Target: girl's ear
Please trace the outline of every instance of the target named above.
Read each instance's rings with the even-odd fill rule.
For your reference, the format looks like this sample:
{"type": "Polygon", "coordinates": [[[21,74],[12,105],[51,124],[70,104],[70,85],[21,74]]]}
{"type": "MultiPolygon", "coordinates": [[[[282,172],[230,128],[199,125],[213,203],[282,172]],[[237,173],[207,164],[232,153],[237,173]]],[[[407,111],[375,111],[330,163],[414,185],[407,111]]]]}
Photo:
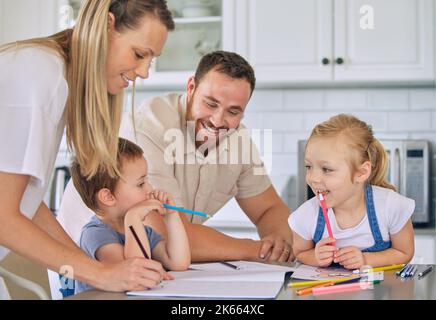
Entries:
{"type": "Polygon", "coordinates": [[[364,182],[368,180],[371,174],[372,170],[371,164],[369,161],[365,161],[358,169],[355,174],[354,179],[355,182],[364,182]]]}
{"type": "Polygon", "coordinates": [[[98,201],[99,206],[104,207],[112,207],[116,205],[116,199],[112,192],[108,189],[106,188],[102,188],[104,189],[99,190],[96,195],[97,203],[98,201]]]}

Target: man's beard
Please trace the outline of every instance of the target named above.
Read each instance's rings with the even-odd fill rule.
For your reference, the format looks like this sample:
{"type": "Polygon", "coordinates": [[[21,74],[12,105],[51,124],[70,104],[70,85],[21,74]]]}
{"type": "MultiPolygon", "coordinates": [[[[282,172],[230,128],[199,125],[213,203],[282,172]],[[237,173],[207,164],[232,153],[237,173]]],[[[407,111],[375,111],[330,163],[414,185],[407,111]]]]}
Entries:
{"type": "Polygon", "coordinates": [[[195,92],[192,99],[187,101],[187,126],[189,122],[195,122],[195,145],[198,150],[203,153],[207,152],[207,149],[218,148],[219,144],[224,138],[228,136],[229,132],[234,131],[227,128],[221,128],[217,129],[211,122],[207,120],[199,119],[193,120],[191,112],[195,97],[195,92]],[[219,134],[214,134],[204,127],[204,125],[209,128],[213,130],[217,130],[219,134]]]}

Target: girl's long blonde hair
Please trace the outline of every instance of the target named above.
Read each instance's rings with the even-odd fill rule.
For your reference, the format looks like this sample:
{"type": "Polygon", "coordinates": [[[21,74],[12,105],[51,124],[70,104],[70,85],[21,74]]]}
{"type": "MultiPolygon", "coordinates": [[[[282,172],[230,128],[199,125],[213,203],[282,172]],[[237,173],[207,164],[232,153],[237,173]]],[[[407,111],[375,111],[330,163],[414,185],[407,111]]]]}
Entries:
{"type": "Polygon", "coordinates": [[[69,93],[66,105],[67,124],[66,128],[68,147],[74,151],[76,159],[81,166],[82,173],[85,177],[90,178],[100,171],[106,172],[112,177],[118,177],[117,159],[118,137],[123,108],[124,94],[112,95],[108,93],[106,77],[106,61],[108,46],[108,16],[110,11],[115,16],[115,29],[119,32],[129,29],[134,29],[139,26],[142,18],[147,15],[157,18],[166,26],[169,31],[174,30],[174,22],[165,0],[85,0],[81,9],[75,27],[45,38],[32,39],[9,44],[0,48],[0,52],[15,48],[38,46],[52,50],[62,57],[65,62],[66,78],[69,88],[69,93]]]}
{"type": "Polygon", "coordinates": [[[353,174],[354,174],[360,165],[367,161],[371,162],[371,174],[368,180],[370,184],[391,189],[395,191],[395,186],[386,181],[385,177],[388,164],[387,154],[384,148],[381,144],[374,136],[372,127],[352,115],[344,114],[339,114],[318,125],[313,129],[309,139],[320,137],[341,137],[346,144],[344,147],[349,148],[348,154],[350,155],[349,164],[353,174]]]}

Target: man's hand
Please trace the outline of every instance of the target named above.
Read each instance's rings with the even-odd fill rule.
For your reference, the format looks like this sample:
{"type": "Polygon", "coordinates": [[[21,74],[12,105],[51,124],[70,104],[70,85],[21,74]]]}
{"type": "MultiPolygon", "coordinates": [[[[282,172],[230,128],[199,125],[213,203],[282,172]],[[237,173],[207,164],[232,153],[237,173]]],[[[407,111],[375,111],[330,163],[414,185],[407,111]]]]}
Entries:
{"type": "Polygon", "coordinates": [[[329,238],[323,238],[325,239],[322,239],[316,244],[315,249],[315,257],[317,262],[320,267],[327,267],[333,262],[335,253],[337,249],[335,245],[335,239],[329,238]]]}
{"type": "Polygon", "coordinates": [[[340,249],[335,253],[334,258],[334,263],[338,263],[347,269],[360,269],[364,264],[365,266],[365,260],[362,252],[359,248],[351,246],[349,247],[345,247],[340,249]]]}
{"type": "Polygon", "coordinates": [[[294,258],[291,245],[285,241],[282,237],[270,235],[261,239],[262,244],[260,249],[259,256],[262,260],[266,260],[270,262],[276,261],[281,262],[291,262],[294,258]]]}

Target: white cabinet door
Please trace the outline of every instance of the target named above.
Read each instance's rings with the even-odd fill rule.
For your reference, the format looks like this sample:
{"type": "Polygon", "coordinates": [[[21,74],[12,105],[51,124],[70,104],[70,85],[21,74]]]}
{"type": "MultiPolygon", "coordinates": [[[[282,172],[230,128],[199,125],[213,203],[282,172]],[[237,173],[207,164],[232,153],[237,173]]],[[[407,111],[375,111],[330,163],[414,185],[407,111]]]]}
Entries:
{"type": "Polygon", "coordinates": [[[14,41],[49,35],[59,31],[60,8],[66,1],[50,0],[0,0],[0,45],[14,41]]]}
{"type": "Polygon", "coordinates": [[[435,241],[436,243],[435,235],[415,235],[415,254],[413,258],[412,263],[421,264],[436,264],[436,256],[435,249],[436,251],[435,241]]]}
{"type": "Polygon", "coordinates": [[[435,78],[433,49],[435,32],[433,23],[434,9],[433,0],[268,0],[238,0],[236,7],[237,15],[235,50],[246,56],[255,69],[260,84],[285,84],[313,82],[336,83],[355,81],[360,82],[393,83],[398,82],[406,83],[410,81],[430,83],[435,78]],[[321,63],[324,58],[330,59],[328,66],[321,63]],[[373,21],[373,29],[370,28],[373,21]]]}
{"type": "Polygon", "coordinates": [[[330,65],[324,65],[321,61],[325,58],[331,60],[332,56],[333,29],[332,22],[332,0],[267,0],[238,0],[239,3],[236,50],[247,58],[253,66],[260,82],[277,83],[287,83],[291,81],[301,82],[328,81],[332,79],[332,69],[330,65]]]}
{"type": "Polygon", "coordinates": [[[433,59],[433,50],[434,36],[432,0],[335,0],[335,58],[341,58],[345,61],[342,65],[335,64],[335,81],[353,80],[364,81],[395,81],[420,80],[425,81],[434,79],[433,59]]]}

